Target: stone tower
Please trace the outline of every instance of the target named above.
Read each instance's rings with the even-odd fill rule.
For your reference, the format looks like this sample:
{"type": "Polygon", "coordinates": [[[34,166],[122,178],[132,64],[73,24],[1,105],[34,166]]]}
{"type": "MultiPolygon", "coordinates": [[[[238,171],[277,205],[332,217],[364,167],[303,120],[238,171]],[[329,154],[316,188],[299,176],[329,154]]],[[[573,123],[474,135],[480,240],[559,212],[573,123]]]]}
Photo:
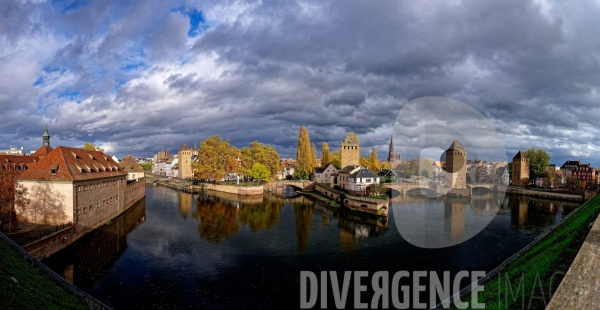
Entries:
{"type": "Polygon", "coordinates": [[[184,142],[184,144],[178,152],[178,156],[179,160],[178,168],[179,178],[192,178],[193,176],[191,164],[191,160],[192,152],[186,144],[184,142]]]}
{"type": "Polygon", "coordinates": [[[520,151],[513,157],[512,166],[512,176],[511,181],[512,185],[517,185],[517,186],[529,184],[529,159],[524,151],[520,151]]]}
{"type": "Polygon", "coordinates": [[[466,163],[467,153],[466,151],[458,140],[454,140],[450,147],[445,151],[446,157],[446,169],[445,167],[446,175],[445,180],[447,185],[452,188],[466,189],[466,163]]]}
{"type": "Polygon", "coordinates": [[[360,143],[356,134],[351,132],[346,135],[340,146],[341,164],[342,168],[353,165],[356,166],[360,166],[360,143]]]}
{"type": "Polygon", "coordinates": [[[49,132],[47,126],[46,127],[43,136],[43,146],[50,146],[50,137],[49,132]]]}

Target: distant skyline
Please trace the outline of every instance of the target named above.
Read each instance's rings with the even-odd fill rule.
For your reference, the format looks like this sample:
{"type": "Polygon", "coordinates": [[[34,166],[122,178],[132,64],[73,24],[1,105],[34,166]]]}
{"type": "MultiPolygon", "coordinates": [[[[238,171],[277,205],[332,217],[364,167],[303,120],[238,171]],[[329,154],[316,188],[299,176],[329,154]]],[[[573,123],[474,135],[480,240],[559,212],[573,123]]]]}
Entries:
{"type": "MultiPolygon", "coordinates": [[[[39,148],[45,124],[49,127],[53,145],[79,146],[88,141],[104,147],[108,153],[121,158],[127,155],[150,157],[161,148],[177,151],[184,142],[190,145],[216,134],[240,148],[255,140],[273,145],[282,157],[294,157],[299,126],[305,125],[319,151],[324,140],[335,150],[347,132],[356,131],[365,157],[374,146],[381,160],[385,159],[395,117],[407,101],[424,96],[444,96],[466,103],[490,120],[504,142],[509,162],[519,149],[544,148],[552,157],[551,163],[561,164],[570,158],[599,166],[600,134],[596,119],[600,119],[600,39],[593,30],[599,27],[600,1],[565,3],[542,0],[412,2],[408,1],[373,2],[355,1],[166,1],[136,0],[126,1],[8,0],[0,2],[0,108],[0,149],[8,149],[10,145],[23,146],[26,152],[39,148]]],[[[394,141],[399,150],[403,141],[394,141]]]]}

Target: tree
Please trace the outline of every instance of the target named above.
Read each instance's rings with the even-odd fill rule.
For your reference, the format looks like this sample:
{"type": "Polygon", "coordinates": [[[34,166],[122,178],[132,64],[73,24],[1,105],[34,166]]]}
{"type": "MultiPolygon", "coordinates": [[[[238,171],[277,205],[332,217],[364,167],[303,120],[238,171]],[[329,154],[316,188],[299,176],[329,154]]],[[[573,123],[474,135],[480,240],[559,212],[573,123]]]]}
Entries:
{"type": "Polygon", "coordinates": [[[252,178],[256,180],[262,180],[266,182],[270,182],[271,181],[271,177],[272,175],[270,170],[265,166],[260,163],[256,162],[257,163],[254,163],[251,169],[247,171],[247,175],[252,178]]]}
{"type": "Polygon", "coordinates": [[[218,182],[225,177],[227,173],[233,173],[238,171],[238,164],[237,160],[241,154],[238,149],[230,145],[229,140],[222,141],[220,137],[217,135],[209,137],[200,144],[197,171],[196,170],[198,177],[206,179],[213,179],[218,182]]]}
{"type": "Polygon", "coordinates": [[[391,163],[386,161],[387,162],[382,162],[381,165],[381,170],[391,170],[392,168],[391,163]]]}
{"type": "Polygon", "coordinates": [[[260,142],[254,141],[247,147],[242,148],[240,158],[242,162],[241,172],[245,175],[247,175],[247,172],[252,169],[255,163],[259,163],[268,169],[271,175],[271,179],[275,175],[281,171],[281,167],[280,158],[278,154],[274,148],[270,144],[264,145],[260,142]]]}
{"type": "MultiPolygon", "coordinates": [[[[313,168],[319,166],[317,158],[316,145],[313,143],[311,143],[311,163],[313,168]]],[[[311,171],[312,173],[312,168],[311,171]]]]}
{"type": "Polygon", "coordinates": [[[331,153],[331,164],[333,164],[336,169],[341,169],[341,155],[339,151],[337,150],[331,153]]]}
{"type": "Polygon", "coordinates": [[[534,180],[537,176],[541,175],[548,166],[550,161],[550,155],[542,149],[531,148],[525,151],[525,152],[529,160],[530,174],[530,180],[534,180]]]}
{"type": "Polygon", "coordinates": [[[368,190],[375,196],[379,196],[385,189],[382,185],[378,183],[375,183],[368,186],[368,190]]]}
{"type": "Polygon", "coordinates": [[[5,226],[10,232],[17,224],[17,213],[25,213],[28,205],[29,205],[30,201],[28,197],[28,189],[16,180],[18,173],[16,170],[0,170],[0,231],[4,231],[5,226]]]}
{"type": "Polygon", "coordinates": [[[297,148],[296,160],[297,160],[295,169],[294,174],[295,178],[300,179],[308,179],[310,176],[314,167],[313,164],[313,157],[312,153],[310,140],[308,132],[305,126],[301,126],[299,133],[297,148]]]}
{"type": "Polygon", "coordinates": [[[512,180],[512,161],[508,163],[507,166],[509,176],[509,180],[512,180]]]}
{"type": "Polygon", "coordinates": [[[104,149],[99,147],[92,143],[87,143],[87,142],[83,145],[82,149],[87,150],[95,151],[99,151],[104,152],[104,149]]]}
{"type": "Polygon", "coordinates": [[[148,162],[149,163],[141,163],[140,165],[145,171],[149,171],[152,170],[152,163],[148,162]]]}
{"type": "Polygon", "coordinates": [[[369,158],[370,165],[369,170],[370,170],[376,173],[380,171],[379,161],[376,149],[374,147],[369,158]]]}
{"type": "Polygon", "coordinates": [[[332,163],[332,156],[329,150],[328,144],[325,142],[323,142],[322,147],[321,166],[322,167],[326,167],[330,164],[332,163]]]}

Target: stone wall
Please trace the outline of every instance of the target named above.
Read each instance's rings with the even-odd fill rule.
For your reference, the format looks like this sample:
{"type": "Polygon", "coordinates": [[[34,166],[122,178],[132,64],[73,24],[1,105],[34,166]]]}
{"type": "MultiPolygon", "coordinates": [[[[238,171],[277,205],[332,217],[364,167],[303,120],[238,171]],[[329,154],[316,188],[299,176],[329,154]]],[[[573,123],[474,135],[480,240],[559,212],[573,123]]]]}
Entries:
{"type": "Polygon", "coordinates": [[[230,185],[208,184],[204,184],[204,189],[209,190],[224,192],[233,194],[244,195],[263,195],[263,186],[248,186],[246,187],[230,185]]]}
{"type": "Polygon", "coordinates": [[[350,196],[346,196],[343,201],[344,205],[352,210],[356,211],[387,216],[389,209],[389,199],[375,199],[358,197],[350,196]]]}
{"type": "Polygon", "coordinates": [[[554,192],[545,191],[531,190],[523,188],[517,187],[509,186],[506,191],[508,193],[513,193],[531,196],[536,197],[550,198],[554,198],[566,200],[575,200],[579,201],[583,199],[583,195],[577,195],[554,192]]]}
{"type": "Polygon", "coordinates": [[[145,182],[142,180],[128,184],[117,179],[111,179],[100,182],[91,182],[77,183],[73,185],[74,189],[74,195],[78,203],[78,207],[74,212],[79,208],[80,214],[75,216],[76,220],[72,229],[69,229],[42,239],[24,247],[24,249],[37,259],[42,259],[51,255],[66,247],[88,233],[106,224],[112,219],[119,216],[130,208],[137,202],[145,197],[145,182]],[[83,213],[83,207],[87,209],[83,213]],[[90,204],[93,207],[89,209],[90,204]]]}
{"type": "Polygon", "coordinates": [[[339,197],[339,193],[338,195],[337,191],[331,190],[325,187],[324,187],[317,185],[313,185],[315,186],[315,190],[323,195],[332,199],[337,200],[339,197]]]}

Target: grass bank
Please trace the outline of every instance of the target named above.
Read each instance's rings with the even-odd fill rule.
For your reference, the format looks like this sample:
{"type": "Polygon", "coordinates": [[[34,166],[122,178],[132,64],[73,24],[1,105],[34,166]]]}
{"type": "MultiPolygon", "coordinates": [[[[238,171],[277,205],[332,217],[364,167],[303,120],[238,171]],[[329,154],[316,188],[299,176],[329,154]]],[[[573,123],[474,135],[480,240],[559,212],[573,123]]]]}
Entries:
{"type": "Polygon", "coordinates": [[[77,298],[57,285],[45,276],[43,271],[37,269],[25,260],[21,254],[7,244],[5,240],[0,237],[0,308],[5,309],[89,309],[86,305],[77,298]]]}
{"type": "MultiPolygon", "coordinates": [[[[595,221],[600,212],[600,195],[596,195],[557,226],[553,231],[541,238],[537,244],[510,263],[494,277],[485,284],[485,292],[478,292],[478,303],[485,303],[485,310],[500,309],[544,309],[562,280],[570,267],[587,236],[591,228],[591,224],[595,221]],[[511,287],[507,286],[506,275],[508,276],[511,287]],[[522,277],[523,281],[522,288],[518,288],[522,277]]],[[[467,309],[471,309],[471,295],[461,300],[470,302],[467,309]]]]}

